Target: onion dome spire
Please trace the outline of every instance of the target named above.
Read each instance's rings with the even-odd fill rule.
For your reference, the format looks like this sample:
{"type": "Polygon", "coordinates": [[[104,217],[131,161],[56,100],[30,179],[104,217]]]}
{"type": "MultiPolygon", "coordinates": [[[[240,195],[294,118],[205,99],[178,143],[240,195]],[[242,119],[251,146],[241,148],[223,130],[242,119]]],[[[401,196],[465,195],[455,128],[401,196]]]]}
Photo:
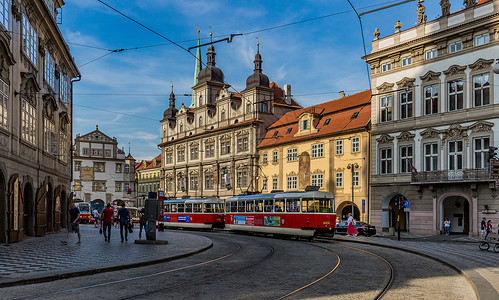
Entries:
{"type": "Polygon", "coordinates": [[[269,81],[268,77],[264,74],[263,75],[262,65],[263,61],[261,56],[259,52],[259,43],[257,43],[257,52],[255,56],[254,63],[254,73],[247,78],[246,83],[246,89],[250,89],[250,88],[258,86],[265,87],[269,87],[269,81]]]}

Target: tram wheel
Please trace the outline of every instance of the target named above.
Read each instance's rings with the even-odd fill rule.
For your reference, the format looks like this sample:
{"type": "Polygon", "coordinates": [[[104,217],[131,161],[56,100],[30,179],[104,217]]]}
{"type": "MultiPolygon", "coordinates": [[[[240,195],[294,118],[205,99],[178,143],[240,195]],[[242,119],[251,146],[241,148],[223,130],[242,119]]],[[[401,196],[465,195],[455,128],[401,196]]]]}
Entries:
{"type": "Polygon", "coordinates": [[[485,242],[480,242],[479,247],[481,250],[488,250],[490,246],[489,243],[485,242]]]}
{"type": "Polygon", "coordinates": [[[494,247],[494,251],[497,253],[499,253],[499,244],[496,244],[494,247]]]}

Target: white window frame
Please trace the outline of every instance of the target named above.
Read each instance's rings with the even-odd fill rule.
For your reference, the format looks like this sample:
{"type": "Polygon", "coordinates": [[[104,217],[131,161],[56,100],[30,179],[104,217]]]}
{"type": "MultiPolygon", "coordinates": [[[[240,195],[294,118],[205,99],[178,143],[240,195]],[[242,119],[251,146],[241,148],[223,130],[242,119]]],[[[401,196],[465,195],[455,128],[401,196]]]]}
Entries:
{"type": "Polygon", "coordinates": [[[263,191],[267,191],[268,189],[268,180],[267,178],[263,178],[262,181],[262,189],[263,191]]]}
{"type": "Polygon", "coordinates": [[[36,108],[32,105],[26,100],[22,98],[22,139],[31,144],[35,145],[36,141],[36,108]]]}
{"type": "Polygon", "coordinates": [[[393,172],[393,152],[392,148],[381,148],[379,149],[380,161],[380,168],[379,172],[381,175],[392,174],[393,172]]]}
{"type": "Polygon", "coordinates": [[[399,147],[399,163],[400,161],[399,168],[399,172],[402,173],[411,173],[412,169],[410,164],[413,163],[414,155],[414,147],[411,145],[403,145],[399,147]]]}
{"type": "Polygon", "coordinates": [[[312,158],[319,158],[324,156],[324,145],[323,143],[319,143],[317,144],[313,144],[312,147],[312,158]]]}
{"type": "Polygon", "coordinates": [[[303,121],[302,119],[302,130],[308,130],[309,121],[308,119],[304,119],[303,121]]]}
{"type": "Polygon", "coordinates": [[[478,46],[483,45],[489,43],[489,34],[487,33],[483,33],[485,34],[482,34],[475,36],[474,41],[474,46],[478,46]]]}
{"type": "Polygon", "coordinates": [[[449,54],[455,53],[461,51],[462,49],[462,42],[460,41],[459,41],[449,44],[448,48],[449,54]]]}
{"type": "Polygon", "coordinates": [[[248,144],[249,138],[247,137],[242,137],[237,140],[237,146],[238,152],[248,151],[248,144]]]}
{"type": "Polygon", "coordinates": [[[278,188],[278,178],[273,178],[272,181],[272,190],[277,190],[278,188]]]}
{"type": "Polygon", "coordinates": [[[439,97],[438,84],[432,84],[434,85],[429,85],[424,87],[423,89],[424,107],[424,115],[429,115],[438,113],[439,109],[439,97]],[[436,110],[435,112],[433,108],[434,108],[433,104],[435,104],[436,102],[436,110]],[[429,108],[430,112],[428,114],[428,110],[429,108]]]}
{"type": "Polygon", "coordinates": [[[486,136],[487,137],[482,137],[474,138],[473,141],[473,167],[477,169],[488,169],[489,157],[490,137],[486,136]],[[478,141],[479,145],[476,145],[478,141]]]}
{"type": "Polygon", "coordinates": [[[278,162],[278,151],[273,151],[273,157],[272,162],[273,164],[277,164],[278,162]]]}
{"type": "Polygon", "coordinates": [[[463,156],[464,148],[464,144],[462,140],[455,140],[457,141],[452,141],[448,142],[448,170],[461,170],[463,169],[464,161],[464,154],[463,156]],[[460,145],[461,149],[461,151],[457,150],[459,145],[460,145]],[[454,151],[451,150],[452,146],[450,145],[454,145],[454,151]]]}
{"type": "Polygon", "coordinates": [[[184,162],[185,160],[185,149],[180,149],[182,150],[177,150],[177,161],[180,162],[184,162]]]}
{"type": "Polygon", "coordinates": [[[490,104],[490,96],[491,98],[490,91],[491,93],[490,84],[490,73],[485,73],[481,74],[475,75],[472,78],[473,100],[473,106],[476,107],[488,105],[490,104]],[[488,95],[485,100],[485,98],[484,91],[486,90],[488,91],[488,95]],[[484,79],[485,77],[486,79],[486,83],[483,83],[484,79]],[[477,97],[477,92],[479,95],[479,100],[477,97]],[[477,105],[477,101],[479,101],[479,105],[477,105]]]}
{"type": "Polygon", "coordinates": [[[353,186],[355,187],[359,187],[360,185],[360,171],[354,171],[353,178],[352,177],[353,181],[353,186]]]}
{"type": "Polygon", "coordinates": [[[447,81],[448,107],[448,111],[455,111],[464,109],[464,80],[462,79],[455,79],[457,80],[452,80],[448,82],[447,81]],[[454,109],[451,109],[451,102],[454,102],[454,109]],[[459,81],[461,84],[461,90],[458,90],[459,84],[458,85],[459,81]],[[452,89],[454,85],[454,91],[451,91],[451,87],[452,89]],[[461,98],[460,102],[459,98],[461,98]]]}
{"type": "Polygon", "coordinates": [[[266,152],[265,151],[262,155],[262,165],[267,165],[268,163],[268,153],[266,152]]]}
{"type": "Polygon", "coordinates": [[[381,66],[381,72],[386,72],[391,70],[391,62],[386,62],[388,63],[383,63],[381,66]]]}
{"type": "Polygon", "coordinates": [[[297,176],[288,176],[287,179],[287,189],[289,190],[293,190],[298,188],[297,180],[297,176]]]}
{"type": "Polygon", "coordinates": [[[60,83],[60,88],[59,93],[60,101],[66,104],[68,103],[69,97],[69,82],[68,78],[66,74],[61,73],[59,81],[60,83]]]}
{"type": "Polygon", "coordinates": [[[425,53],[425,59],[427,60],[436,58],[438,55],[437,49],[435,48],[433,49],[427,50],[425,53]]]}
{"type": "Polygon", "coordinates": [[[343,140],[336,140],[336,155],[342,155],[343,153],[343,140]]]}
{"type": "Polygon", "coordinates": [[[44,63],[45,61],[44,68],[44,78],[45,80],[52,89],[55,90],[56,85],[55,74],[55,61],[52,55],[46,50],[45,52],[44,63]]]}
{"type": "Polygon", "coordinates": [[[393,96],[391,95],[387,95],[389,96],[384,96],[380,97],[380,123],[388,122],[393,120],[393,111],[392,113],[393,107],[393,96]]]}
{"type": "Polygon", "coordinates": [[[0,80],[0,128],[8,129],[8,117],[9,89],[9,85],[6,83],[1,79],[0,80]]]}
{"type": "Polygon", "coordinates": [[[405,119],[412,118],[414,114],[413,103],[413,94],[412,90],[407,90],[409,91],[404,91],[400,92],[399,100],[400,104],[400,120],[405,119]]]}
{"type": "Polygon", "coordinates": [[[412,57],[410,56],[404,56],[406,57],[402,57],[402,67],[407,66],[412,64],[412,57]]]}
{"type": "Polygon", "coordinates": [[[338,187],[343,187],[343,173],[341,172],[336,172],[335,177],[335,186],[338,187]]]}
{"type": "Polygon", "coordinates": [[[352,153],[356,153],[360,152],[360,137],[352,137],[352,153]]]}
{"type": "Polygon", "coordinates": [[[437,171],[439,168],[439,150],[438,143],[434,142],[435,143],[428,143],[424,144],[424,170],[427,172],[437,171]]]}
{"type": "Polygon", "coordinates": [[[34,28],[24,13],[22,16],[22,50],[35,66],[37,66],[37,34],[34,28]]]}
{"type": "Polygon", "coordinates": [[[323,188],[324,184],[324,174],[312,174],[311,179],[311,184],[312,186],[316,186],[320,188],[323,188]]]}
{"type": "Polygon", "coordinates": [[[0,22],[7,31],[10,30],[10,16],[11,4],[11,0],[0,0],[0,22]]]}
{"type": "Polygon", "coordinates": [[[287,160],[288,162],[297,161],[298,159],[298,155],[297,150],[299,149],[295,148],[292,148],[287,150],[287,160]]]}

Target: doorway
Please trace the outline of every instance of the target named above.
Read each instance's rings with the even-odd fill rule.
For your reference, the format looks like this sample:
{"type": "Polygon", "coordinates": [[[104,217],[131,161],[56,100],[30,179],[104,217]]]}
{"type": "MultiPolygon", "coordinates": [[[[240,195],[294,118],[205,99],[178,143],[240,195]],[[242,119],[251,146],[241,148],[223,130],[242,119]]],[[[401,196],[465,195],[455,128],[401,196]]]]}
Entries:
{"type": "Polygon", "coordinates": [[[461,196],[449,196],[444,199],[441,204],[441,212],[440,228],[443,233],[443,222],[445,221],[446,217],[451,223],[450,233],[459,234],[468,234],[470,230],[469,203],[467,199],[461,196]]]}

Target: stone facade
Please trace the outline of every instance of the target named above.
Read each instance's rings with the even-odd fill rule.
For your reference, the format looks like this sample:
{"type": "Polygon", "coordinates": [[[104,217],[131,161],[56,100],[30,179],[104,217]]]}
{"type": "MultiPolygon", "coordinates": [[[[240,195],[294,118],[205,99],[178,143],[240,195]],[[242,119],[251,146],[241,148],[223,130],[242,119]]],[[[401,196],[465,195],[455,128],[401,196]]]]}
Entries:
{"type": "Polygon", "coordinates": [[[0,244],[21,241],[25,235],[42,236],[49,232],[55,232],[66,226],[68,201],[71,190],[71,169],[72,79],[80,76],[71,54],[57,26],[56,18],[64,2],[59,0],[53,1],[16,0],[12,1],[0,1],[0,8],[4,13],[0,27],[0,244]]]}
{"type": "Polygon", "coordinates": [[[384,230],[394,227],[399,211],[394,202],[401,196],[410,201],[410,207],[400,212],[402,229],[417,233],[438,234],[443,231],[443,222],[447,217],[451,222],[451,233],[478,234],[480,221],[483,216],[497,224],[499,220],[499,203],[496,183],[489,175],[489,147],[498,145],[499,137],[499,101],[499,90],[495,86],[499,76],[492,71],[499,51],[499,0],[484,1],[451,14],[446,14],[436,20],[421,23],[417,26],[373,41],[373,51],[365,57],[372,70],[372,103],[371,198],[372,202],[371,223],[384,230]]]}

